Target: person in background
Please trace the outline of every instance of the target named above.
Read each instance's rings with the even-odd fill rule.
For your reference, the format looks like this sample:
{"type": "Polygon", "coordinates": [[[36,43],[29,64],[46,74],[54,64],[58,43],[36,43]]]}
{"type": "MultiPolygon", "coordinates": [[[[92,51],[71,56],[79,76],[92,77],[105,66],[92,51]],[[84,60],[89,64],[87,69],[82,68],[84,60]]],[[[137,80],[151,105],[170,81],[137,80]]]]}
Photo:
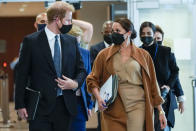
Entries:
{"type": "Polygon", "coordinates": [[[35,27],[37,31],[39,31],[45,28],[45,27],[47,23],[47,14],[44,12],[41,13],[36,16],[36,20],[34,24],[34,28],[35,27]]]}
{"type": "Polygon", "coordinates": [[[91,23],[85,21],[79,20],[77,20],[73,19],[72,21],[76,28],[75,29],[78,27],[79,27],[78,30],[80,33],[81,34],[76,37],[80,44],[80,47],[87,49],[90,42],[92,38],[93,32],[93,27],[91,23]],[[80,30],[82,31],[79,31],[80,30]]]}
{"type": "Polygon", "coordinates": [[[88,91],[92,93],[95,97],[98,102],[98,107],[101,112],[101,131],[154,131],[153,118],[153,110],[156,106],[160,114],[159,118],[161,125],[162,129],[166,127],[167,122],[163,111],[161,105],[164,101],[160,95],[160,93],[156,78],[153,62],[150,55],[144,50],[135,46],[132,39],[136,38],[136,32],[132,23],[129,19],[125,18],[121,18],[114,21],[112,28],[112,40],[114,45],[104,49],[99,53],[94,62],[93,66],[92,71],[87,77],[87,83],[88,91]],[[118,92],[117,96],[114,102],[105,109],[106,104],[104,100],[100,97],[99,91],[101,87],[110,76],[116,74],[118,77],[118,81],[119,85],[118,92]]]}
{"type": "MultiPolygon", "coordinates": [[[[101,33],[103,36],[103,41],[90,47],[90,53],[91,63],[91,67],[93,67],[94,59],[95,61],[96,57],[101,50],[110,46],[111,44],[112,46],[112,40],[111,36],[112,32],[112,27],[113,21],[112,21],[108,20],[110,21],[105,21],[103,24],[101,33]]],[[[98,121],[97,131],[101,131],[101,125],[100,114],[98,111],[97,115],[98,121]]]]}
{"type": "MultiPolygon", "coordinates": [[[[172,94],[174,94],[177,98],[177,100],[179,104],[178,103],[178,108],[180,112],[182,114],[184,111],[184,93],[180,82],[179,77],[178,77],[174,85],[174,87],[170,89],[169,93],[172,93],[170,96],[172,96],[172,94]]],[[[174,109],[176,109],[177,107],[177,103],[175,98],[170,98],[170,103],[168,109],[169,107],[169,111],[166,117],[167,117],[168,125],[169,130],[171,130],[171,126],[173,129],[175,122],[175,116],[174,109]]],[[[162,45],[163,45],[164,33],[160,26],[156,25],[155,28],[156,28],[155,35],[155,39],[157,43],[157,44],[162,45]]],[[[172,58],[176,63],[176,59],[174,53],[171,53],[171,57],[174,57],[172,58]]]]}
{"type": "Polygon", "coordinates": [[[93,45],[90,47],[91,63],[91,67],[93,67],[93,64],[96,57],[101,50],[105,48],[110,46],[110,44],[111,46],[113,42],[112,41],[111,35],[112,31],[112,27],[113,21],[105,21],[102,27],[102,32],[101,32],[103,36],[103,40],[105,40],[97,44],[93,45]]]}
{"type": "MultiPolygon", "coordinates": [[[[77,100],[78,105],[77,106],[78,113],[77,114],[74,118],[72,122],[71,129],[71,131],[86,131],[86,121],[88,121],[88,117],[91,116],[91,111],[93,107],[93,102],[91,99],[91,95],[87,92],[86,81],[85,81],[82,86],[78,88],[76,92],[77,100]]],[[[93,29],[93,28],[92,24],[89,23],[81,20],[72,20],[73,24],[72,28],[68,34],[75,36],[79,45],[80,46],[82,44],[80,44],[81,42],[87,44],[89,43],[92,37],[93,29]],[[86,36],[87,34],[88,36],[88,37],[86,36]]],[[[88,74],[91,72],[90,53],[89,51],[81,47],[80,47],[79,47],[80,53],[82,57],[87,74],[88,74]]]]}
{"type": "MultiPolygon", "coordinates": [[[[154,24],[150,22],[145,22],[141,24],[140,29],[140,39],[142,42],[142,48],[149,52],[153,60],[155,68],[157,79],[161,92],[161,96],[163,97],[165,101],[163,105],[163,109],[165,113],[166,118],[171,110],[173,111],[175,107],[175,105],[170,108],[169,108],[172,101],[175,97],[172,91],[169,90],[172,89],[173,89],[174,85],[175,84],[178,77],[179,68],[178,67],[174,59],[174,57],[172,57],[171,48],[163,46],[160,46],[155,40],[155,35],[156,29],[154,24]]],[[[168,131],[168,125],[170,125],[170,121],[168,121],[168,124],[165,129],[162,129],[160,125],[160,123],[158,119],[160,114],[159,113],[155,108],[155,131],[161,131],[163,130],[168,131]]]]}
{"type": "MultiPolygon", "coordinates": [[[[42,29],[44,29],[45,25],[46,27],[47,21],[47,14],[44,12],[41,13],[36,16],[36,19],[34,23],[34,28],[35,26],[36,31],[38,31],[42,29]]],[[[10,66],[12,70],[14,70],[19,60],[19,57],[15,57],[13,61],[11,62],[10,66]]],[[[21,42],[20,49],[22,45],[22,44],[21,42]]]]}
{"type": "Polygon", "coordinates": [[[73,118],[77,113],[77,99],[75,93],[78,87],[81,87],[86,77],[86,71],[83,64],[82,58],[79,51],[77,40],[75,37],[65,34],[69,32],[72,26],[72,12],[74,12],[74,7],[67,3],[62,1],[58,1],[53,3],[47,10],[47,17],[48,21],[47,26],[43,29],[39,31],[29,35],[24,38],[21,53],[19,59],[19,63],[17,73],[16,87],[15,100],[15,108],[17,111],[20,118],[24,119],[28,119],[28,115],[25,105],[25,96],[25,87],[30,78],[31,83],[29,88],[36,91],[39,91],[41,96],[38,104],[37,109],[34,120],[29,120],[29,131],[70,131],[71,123],[73,118]]]}

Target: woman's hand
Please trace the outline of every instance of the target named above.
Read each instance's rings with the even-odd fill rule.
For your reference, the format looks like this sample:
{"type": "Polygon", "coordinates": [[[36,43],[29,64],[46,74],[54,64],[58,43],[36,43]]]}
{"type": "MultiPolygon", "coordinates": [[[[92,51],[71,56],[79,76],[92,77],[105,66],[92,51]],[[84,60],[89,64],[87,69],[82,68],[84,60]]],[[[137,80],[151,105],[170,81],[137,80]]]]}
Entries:
{"type": "Polygon", "coordinates": [[[107,107],[105,101],[101,98],[97,99],[98,101],[98,107],[100,111],[104,111],[107,107]]]}
{"type": "Polygon", "coordinates": [[[178,108],[181,114],[183,113],[185,109],[184,108],[184,102],[179,102],[179,107],[178,108]]]}
{"type": "Polygon", "coordinates": [[[166,127],[167,123],[167,119],[166,119],[164,111],[160,111],[159,114],[159,118],[161,126],[161,129],[164,129],[166,127]]]}

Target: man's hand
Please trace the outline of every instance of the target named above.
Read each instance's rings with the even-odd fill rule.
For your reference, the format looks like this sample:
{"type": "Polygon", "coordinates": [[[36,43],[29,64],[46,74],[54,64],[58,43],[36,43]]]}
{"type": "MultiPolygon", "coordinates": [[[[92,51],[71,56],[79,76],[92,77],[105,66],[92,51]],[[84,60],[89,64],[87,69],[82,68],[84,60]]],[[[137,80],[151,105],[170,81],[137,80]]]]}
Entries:
{"type": "Polygon", "coordinates": [[[69,89],[73,89],[78,87],[78,83],[73,80],[69,78],[64,76],[65,75],[62,75],[62,79],[60,78],[55,79],[56,82],[58,82],[58,87],[62,89],[63,90],[69,89]]]}
{"type": "Polygon", "coordinates": [[[184,111],[184,102],[179,102],[179,107],[178,108],[180,113],[182,114],[184,111]]]}
{"type": "Polygon", "coordinates": [[[19,117],[20,118],[24,120],[25,120],[29,117],[28,116],[26,108],[20,108],[22,109],[18,109],[17,112],[17,113],[19,117]]]}
{"type": "Polygon", "coordinates": [[[169,93],[170,87],[166,85],[165,85],[164,85],[160,88],[162,89],[166,88],[169,93]]]}

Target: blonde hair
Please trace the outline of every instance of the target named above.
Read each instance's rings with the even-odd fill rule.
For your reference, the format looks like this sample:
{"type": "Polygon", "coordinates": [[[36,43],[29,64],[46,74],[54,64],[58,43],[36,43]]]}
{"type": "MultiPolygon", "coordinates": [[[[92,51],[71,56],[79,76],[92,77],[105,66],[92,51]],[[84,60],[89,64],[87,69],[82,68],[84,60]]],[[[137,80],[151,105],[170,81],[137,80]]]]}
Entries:
{"type": "Polygon", "coordinates": [[[72,28],[69,32],[68,34],[72,35],[76,37],[84,35],[83,34],[83,30],[78,26],[74,24],[73,23],[72,28]]]}
{"type": "Polygon", "coordinates": [[[47,9],[47,13],[48,23],[50,23],[55,19],[58,17],[61,19],[62,19],[64,18],[67,11],[70,10],[68,11],[74,12],[75,10],[73,6],[73,5],[70,4],[66,2],[60,1],[58,1],[54,3],[47,9]]]}

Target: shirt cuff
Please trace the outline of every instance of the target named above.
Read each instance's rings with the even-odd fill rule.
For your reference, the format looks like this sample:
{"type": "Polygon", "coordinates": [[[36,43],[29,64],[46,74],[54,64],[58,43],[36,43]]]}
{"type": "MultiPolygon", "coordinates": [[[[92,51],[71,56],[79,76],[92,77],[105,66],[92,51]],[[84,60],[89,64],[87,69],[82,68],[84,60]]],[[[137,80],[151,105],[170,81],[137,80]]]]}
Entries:
{"type": "Polygon", "coordinates": [[[75,91],[79,88],[74,88],[71,90],[75,91]]]}
{"type": "Polygon", "coordinates": [[[71,90],[76,91],[78,88],[78,82],[76,80],[72,80],[77,83],[77,88],[74,88],[71,90]]]}
{"type": "Polygon", "coordinates": [[[185,96],[183,94],[182,96],[178,96],[177,99],[178,102],[184,102],[185,100],[185,96]]]}

